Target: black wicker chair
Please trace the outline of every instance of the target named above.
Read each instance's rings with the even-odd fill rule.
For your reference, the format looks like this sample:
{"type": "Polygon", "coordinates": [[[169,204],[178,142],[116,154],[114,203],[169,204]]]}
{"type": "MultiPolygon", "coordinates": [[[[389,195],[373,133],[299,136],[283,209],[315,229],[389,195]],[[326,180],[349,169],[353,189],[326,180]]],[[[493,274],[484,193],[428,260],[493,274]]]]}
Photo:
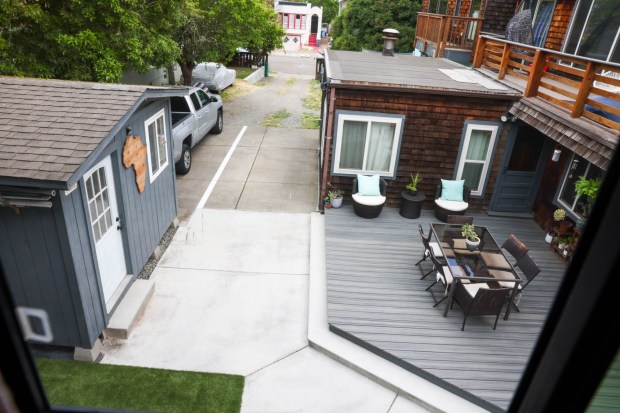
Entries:
{"type": "MultiPolygon", "coordinates": [[[[368,205],[363,203],[363,197],[352,197],[352,203],[355,214],[361,217],[370,219],[371,218],[375,218],[379,216],[385,204],[387,189],[387,182],[380,178],[380,193],[383,198],[383,202],[379,204],[376,204],[377,197],[367,197],[373,201],[368,205]]],[[[357,178],[353,179],[352,194],[354,195],[358,193],[358,185],[357,178]]]]}
{"type": "Polygon", "coordinates": [[[464,319],[461,330],[463,331],[468,317],[472,315],[494,315],[496,316],[493,328],[495,330],[502,309],[504,305],[509,299],[511,288],[501,287],[503,288],[490,289],[485,283],[480,283],[462,284],[459,279],[452,287],[454,288],[452,305],[456,300],[464,315],[464,319]]]}
{"type": "MultiPolygon", "coordinates": [[[[443,222],[447,222],[448,215],[464,215],[469,205],[466,205],[465,209],[454,210],[438,205],[437,200],[441,197],[442,191],[442,187],[441,182],[437,185],[435,196],[435,215],[437,219],[443,222]]],[[[463,201],[467,204],[469,200],[471,192],[471,189],[464,185],[463,192],[463,201]]]]}
{"type": "Polygon", "coordinates": [[[502,248],[509,252],[514,258],[516,260],[515,265],[522,258],[523,258],[528,251],[528,247],[517,238],[514,234],[510,234],[507,240],[503,243],[502,248]]]}
{"type": "Polygon", "coordinates": [[[450,224],[473,224],[474,222],[474,217],[472,216],[458,215],[448,215],[447,218],[447,223],[450,224]]]}

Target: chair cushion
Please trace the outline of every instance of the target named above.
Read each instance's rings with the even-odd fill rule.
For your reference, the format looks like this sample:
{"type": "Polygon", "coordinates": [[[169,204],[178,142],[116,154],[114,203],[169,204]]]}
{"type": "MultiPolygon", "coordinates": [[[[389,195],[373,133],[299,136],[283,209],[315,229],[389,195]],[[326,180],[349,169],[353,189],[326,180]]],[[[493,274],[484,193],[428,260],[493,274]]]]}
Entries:
{"type": "Polygon", "coordinates": [[[452,244],[454,249],[467,249],[467,245],[466,244],[465,239],[452,239],[452,244]]]}
{"type": "Polygon", "coordinates": [[[468,206],[468,202],[458,201],[453,201],[447,200],[440,198],[439,198],[435,200],[435,202],[438,206],[446,210],[451,211],[458,212],[467,210],[468,206]]]}
{"type": "Polygon", "coordinates": [[[433,253],[435,256],[436,257],[443,257],[443,254],[441,249],[438,243],[434,242],[430,242],[429,245],[433,251],[433,253]]]}
{"type": "MultiPolygon", "coordinates": [[[[510,272],[506,271],[500,270],[489,269],[489,273],[495,278],[499,280],[512,280],[516,279],[514,274],[510,272]]],[[[513,288],[516,283],[508,281],[497,281],[502,287],[513,288]]],[[[519,289],[522,289],[521,284],[517,284],[519,289]]]]}
{"type": "Polygon", "coordinates": [[[353,200],[358,203],[363,205],[370,206],[378,206],[384,204],[386,200],[386,197],[380,195],[376,196],[368,196],[362,195],[359,193],[352,195],[353,200]]]}
{"type": "Polygon", "coordinates": [[[441,179],[442,187],[442,192],[440,198],[447,201],[452,201],[463,202],[463,196],[464,180],[447,180],[441,179]]]}
{"type": "Polygon", "coordinates": [[[484,288],[488,289],[489,287],[487,283],[471,283],[467,284],[463,284],[464,289],[466,290],[469,295],[473,298],[476,294],[480,288],[484,288]]]}
{"type": "Polygon", "coordinates": [[[368,176],[359,174],[357,175],[358,191],[358,195],[371,196],[381,196],[380,187],[380,176],[376,175],[368,176]]]}
{"type": "Polygon", "coordinates": [[[488,267],[499,269],[504,269],[511,270],[511,267],[509,263],[506,259],[503,254],[499,253],[481,252],[480,255],[487,266],[488,267]]]}

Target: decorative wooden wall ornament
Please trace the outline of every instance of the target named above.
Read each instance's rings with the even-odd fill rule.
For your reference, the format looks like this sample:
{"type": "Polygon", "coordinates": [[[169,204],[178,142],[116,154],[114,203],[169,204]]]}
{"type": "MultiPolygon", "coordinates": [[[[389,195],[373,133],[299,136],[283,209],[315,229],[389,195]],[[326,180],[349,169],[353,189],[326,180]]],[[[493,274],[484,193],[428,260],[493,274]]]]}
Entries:
{"type": "Polygon", "coordinates": [[[125,168],[133,167],[136,177],[136,182],[139,192],[143,192],[145,187],[147,160],[147,149],[145,144],[143,144],[139,136],[132,136],[127,137],[123,150],[123,164],[125,168]]]}

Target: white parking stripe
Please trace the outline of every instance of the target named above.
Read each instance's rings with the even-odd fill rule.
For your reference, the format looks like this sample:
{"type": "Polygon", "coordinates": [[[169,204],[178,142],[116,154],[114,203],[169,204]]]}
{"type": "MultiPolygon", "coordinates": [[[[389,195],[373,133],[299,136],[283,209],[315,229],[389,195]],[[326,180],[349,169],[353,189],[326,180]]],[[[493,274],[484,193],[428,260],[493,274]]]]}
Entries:
{"type": "Polygon", "coordinates": [[[247,126],[244,126],[237,136],[235,140],[231,146],[228,152],[217,171],[209,185],[202,197],[196,208],[196,210],[202,209],[206,203],[225,168],[235,150],[237,146],[244,134],[247,129],[247,126]]]}

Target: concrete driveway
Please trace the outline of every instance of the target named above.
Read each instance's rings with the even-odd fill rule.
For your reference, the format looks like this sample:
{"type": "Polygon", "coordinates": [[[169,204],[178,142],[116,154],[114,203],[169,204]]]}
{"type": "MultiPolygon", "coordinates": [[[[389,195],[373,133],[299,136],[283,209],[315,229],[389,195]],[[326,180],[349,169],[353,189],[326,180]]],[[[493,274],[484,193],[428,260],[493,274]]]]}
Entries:
{"type": "MultiPolygon", "coordinates": [[[[308,291],[310,268],[310,221],[317,204],[317,161],[318,131],[295,128],[265,128],[256,123],[240,125],[234,116],[236,104],[242,106],[252,102],[274,100],[277,96],[264,92],[272,89],[265,86],[227,105],[225,133],[210,136],[196,148],[191,173],[177,180],[182,223],[154,272],[155,292],[128,340],[105,339],[103,363],[132,365],[184,370],[240,374],[246,377],[242,412],[348,412],[391,413],[424,411],[415,404],[310,347],[308,343],[308,291]]],[[[287,95],[286,105],[300,105],[303,94],[287,95]]],[[[287,83],[286,76],[274,76],[273,87],[277,90],[279,82],[287,83]]],[[[261,118],[255,113],[245,120],[261,118]]],[[[291,74],[308,78],[313,74],[291,74]]]]}

